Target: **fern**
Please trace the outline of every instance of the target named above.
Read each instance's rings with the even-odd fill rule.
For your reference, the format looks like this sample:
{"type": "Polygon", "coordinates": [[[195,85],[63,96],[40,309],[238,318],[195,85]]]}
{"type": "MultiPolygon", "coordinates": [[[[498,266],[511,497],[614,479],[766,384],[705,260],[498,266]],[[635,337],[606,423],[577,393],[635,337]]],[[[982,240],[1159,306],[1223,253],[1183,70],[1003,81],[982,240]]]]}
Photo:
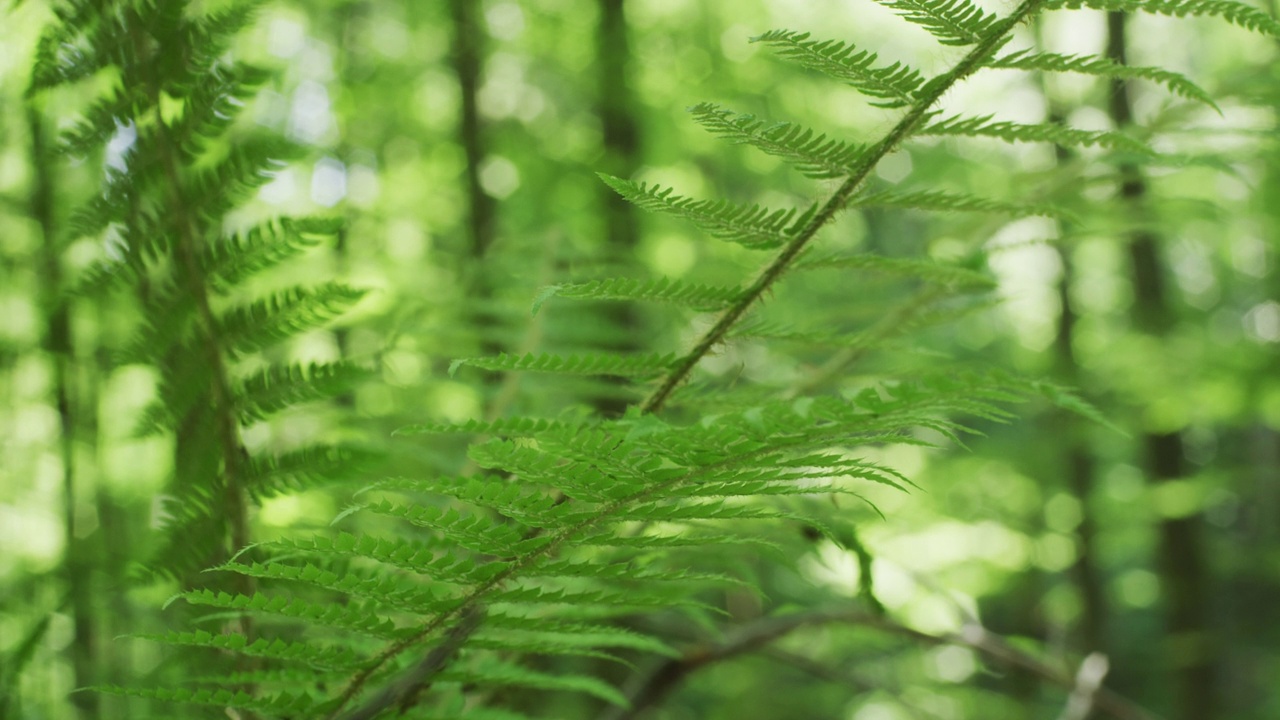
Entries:
{"type": "MultiPolygon", "coordinates": [[[[228,62],[226,52],[235,34],[253,19],[257,2],[234,3],[204,14],[184,2],[139,3],[121,0],[98,3],[68,2],[57,7],[59,20],[40,41],[31,87],[34,93],[110,71],[119,77],[63,135],[62,148],[67,153],[89,154],[126,131],[134,138],[119,167],[110,170],[101,193],[77,212],[71,230],[80,235],[114,234],[116,255],[92,269],[79,282],[81,294],[96,299],[113,292],[136,298],[142,320],[120,361],[149,363],[160,370],[159,392],[137,427],[143,433],[171,433],[175,440],[176,475],[164,542],[153,569],[191,584],[206,579],[194,572],[243,548],[250,540],[248,503],[262,497],[348,476],[371,459],[367,449],[318,445],[281,456],[249,454],[240,439],[241,428],[304,402],[332,397],[368,377],[367,371],[351,362],[307,366],[255,363],[258,369],[245,375],[236,368],[240,360],[325,325],[357,303],[364,293],[337,283],[291,288],[257,300],[242,301],[248,280],[320,244],[340,230],[340,224],[325,218],[275,219],[233,234],[224,234],[222,217],[268,180],[284,159],[297,155],[297,149],[278,139],[247,131],[236,120],[245,102],[270,75],[262,70],[228,62]]],[[[240,582],[239,589],[251,593],[253,584],[240,582]]]]}
{"type": "Polygon", "coordinates": [[[672,194],[674,190],[653,185],[639,184],[602,174],[602,179],[620,195],[645,210],[670,214],[687,219],[716,238],[731,241],[752,249],[768,250],[781,246],[801,228],[817,207],[798,214],[796,210],[771,210],[755,205],[745,206],[722,201],[696,200],[672,194]]]}
{"type": "Polygon", "coordinates": [[[752,40],[776,47],[780,56],[847,83],[866,95],[877,100],[873,105],[888,108],[898,108],[910,106],[916,101],[924,79],[918,71],[897,62],[877,68],[878,56],[870,51],[859,51],[851,44],[834,41],[809,41],[810,34],[781,30],[764,33],[752,40]]]}
{"type": "Polygon", "coordinates": [[[581,356],[562,356],[528,353],[522,356],[502,354],[498,356],[461,359],[453,362],[449,370],[454,371],[464,365],[495,371],[527,371],[581,375],[608,375],[626,377],[649,377],[656,376],[667,370],[675,359],[675,355],[645,355],[629,356],[597,354],[581,356]]]}
{"type": "Polygon", "coordinates": [[[672,303],[703,311],[722,310],[738,299],[738,289],[687,284],[667,279],[644,281],[621,279],[613,279],[582,283],[556,285],[545,289],[535,299],[533,310],[535,314],[546,300],[553,297],[593,300],[635,300],[672,303]]]}
{"type": "Polygon", "coordinates": [[[998,18],[986,12],[966,0],[945,0],[941,2],[933,2],[918,0],[877,0],[909,21],[922,27],[935,37],[941,45],[964,46],[980,43],[991,31],[998,18]]]}
{"type": "Polygon", "coordinates": [[[996,138],[1009,142],[1047,142],[1063,146],[1100,146],[1105,148],[1147,154],[1151,153],[1150,148],[1143,143],[1122,133],[1107,131],[1087,131],[1053,125],[1031,125],[1001,121],[992,121],[992,116],[973,117],[969,118],[954,116],[931,123],[918,131],[916,136],[959,136],[996,138]]]}
{"type": "Polygon", "coordinates": [[[1064,209],[1044,204],[1032,204],[1004,201],[970,195],[928,190],[924,191],[903,192],[887,190],[859,195],[850,200],[850,205],[862,207],[879,207],[940,212],[966,212],[1005,213],[1016,216],[1063,216],[1069,213],[1064,209]]]}
{"type": "MultiPolygon", "coordinates": [[[[514,353],[456,360],[450,368],[613,376],[652,384],[648,398],[619,419],[499,417],[456,424],[422,423],[402,428],[399,435],[472,435],[466,472],[386,479],[369,484],[337,521],[369,519],[354,529],[239,544],[215,564],[216,575],[237,578],[232,592],[207,587],[185,590],[178,598],[215,614],[254,616],[291,639],[267,642],[247,633],[165,633],[151,637],[167,644],[233,653],[271,664],[199,679],[215,686],[242,684],[253,690],[101,690],[279,717],[356,719],[392,716],[506,718],[511,714],[463,696],[476,688],[520,688],[581,694],[623,706],[628,698],[598,677],[522,665],[525,656],[621,657],[626,653],[674,655],[668,644],[620,625],[622,617],[667,606],[696,614],[715,609],[709,590],[750,587],[746,580],[699,563],[699,554],[796,550],[768,535],[779,527],[802,527],[870,562],[846,515],[809,501],[815,496],[860,498],[873,485],[906,492],[911,479],[875,459],[882,446],[959,442],[975,425],[1010,421],[1007,405],[1034,396],[1091,415],[1090,408],[1065,390],[1001,373],[947,369],[913,374],[900,370],[874,382],[728,388],[721,378],[698,375],[703,361],[737,336],[823,342],[823,335],[792,328],[774,332],[753,311],[794,272],[827,268],[889,274],[922,287],[859,334],[824,334],[861,352],[882,351],[896,334],[965,312],[992,281],[973,265],[951,266],[919,259],[811,252],[810,245],[840,212],[859,207],[1063,215],[1058,207],[925,189],[908,191],[867,188],[879,162],[919,136],[975,136],[1149,152],[1124,135],[993,121],[989,116],[937,118],[940,98],[982,69],[1010,68],[1149,78],[1198,101],[1208,97],[1176,73],[1026,51],[995,57],[1019,24],[1066,3],[1027,0],[1000,17],[959,0],[886,0],[886,5],[964,54],[951,69],[931,77],[844,42],[810,40],[808,33],[774,30],[756,38],[786,58],[851,85],[876,105],[901,111],[886,133],[865,143],[844,142],[791,123],[772,124],[705,104],[692,108],[695,119],[716,134],[786,160],[807,176],[838,181],[829,195],[801,212],[687,198],[665,188],[602,175],[605,183],[639,207],[687,219],[716,239],[777,253],[745,287],[716,287],[665,280],[612,279],[554,285],[535,297],[535,314],[550,297],[665,303],[719,314],[682,355],[514,353]],[[297,641],[299,626],[318,638],[297,641]]],[[[185,381],[166,384],[156,426],[204,428],[218,420],[250,421],[348,386],[361,375],[355,365],[270,367],[233,383],[224,364],[329,321],[358,302],[361,293],[339,284],[293,289],[214,313],[199,296],[178,302],[193,283],[205,293],[229,294],[243,278],[294,254],[330,225],[282,222],[213,244],[206,211],[215,216],[231,206],[280,153],[268,144],[245,146],[209,170],[179,174],[179,200],[201,200],[190,213],[136,212],[124,200],[154,193],[165,132],[143,131],[131,166],[81,218],[80,228],[127,227],[124,277],[140,277],[164,259],[179,268],[158,293],[187,319],[151,323],[136,347],[158,347],[171,380],[184,363],[207,383],[184,395],[185,381]]],[[[341,453],[313,449],[294,457],[224,461],[245,492],[270,493],[343,463],[341,453]]],[[[42,46],[43,86],[87,76],[120,49],[110,35],[92,31],[84,42],[102,46],[60,62],[55,58],[66,33],[58,29],[42,46]]],[[[190,56],[208,59],[244,17],[236,12],[192,21],[158,12],[150,21],[199,46],[190,56]]],[[[1217,15],[1249,28],[1272,31],[1256,12],[1227,2],[1148,3],[1089,0],[1087,7],[1217,15]]],[[[198,528],[210,519],[207,487],[179,506],[181,527],[198,528]]],[[[197,80],[184,75],[173,83],[196,98],[197,80]]],[[[80,23],[95,11],[79,8],[63,22],[80,23]]],[[[223,432],[223,449],[241,450],[236,435],[223,432]]],[[[186,143],[168,152],[182,158],[199,144],[186,143]]],[[[201,136],[208,124],[196,123],[184,136],[201,136]]]]}
{"type": "Polygon", "coordinates": [[[1218,109],[1209,94],[1182,74],[1160,68],[1124,65],[1104,56],[1082,56],[1021,50],[987,61],[984,66],[995,69],[1013,69],[1046,72],[1072,72],[1119,79],[1143,79],[1163,84],[1172,92],[1185,98],[1197,101],[1218,109]]]}
{"type": "Polygon", "coordinates": [[[1230,23],[1252,31],[1280,38],[1280,22],[1265,12],[1255,7],[1230,0],[1051,0],[1045,5],[1045,10],[1088,8],[1107,11],[1128,13],[1143,12],[1177,17],[1198,16],[1218,17],[1230,23]]]}
{"type": "Polygon", "coordinates": [[[848,175],[868,148],[840,141],[793,123],[770,123],[751,115],[737,114],[710,103],[702,103],[690,109],[694,119],[712,132],[733,142],[751,144],[764,152],[787,160],[805,175],[819,179],[832,179],[848,175]]]}

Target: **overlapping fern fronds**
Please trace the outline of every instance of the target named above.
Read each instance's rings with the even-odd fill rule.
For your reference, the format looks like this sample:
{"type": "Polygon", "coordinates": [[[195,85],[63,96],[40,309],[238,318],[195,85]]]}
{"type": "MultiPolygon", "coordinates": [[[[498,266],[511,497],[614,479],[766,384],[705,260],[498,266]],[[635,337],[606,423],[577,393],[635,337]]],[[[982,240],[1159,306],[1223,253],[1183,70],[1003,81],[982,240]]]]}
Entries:
{"type": "MultiPolygon", "coordinates": [[[[803,526],[841,543],[849,517],[836,503],[818,512],[805,496],[859,497],[872,485],[907,488],[911,480],[870,458],[877,446],[957,440],[969,422],[1006,421],[1006,403],[1036,395],[1087,414],[1088,409],[1066,391],[993,372],[943,372],[854,384],[808,384],[800,394],[787,388],[704,383],[692,393],[702,362],[734,337],[768,337],[767,325],[744,322],[791,272],[808,267],[890,274],[925,285],[917,299],[878,319],[896,331],[936,311],[935,298],[971,296],[991,286],[978,266],[953,267],[912,258],[819,255],[805,252],[837,215],[862,205],[989,212],[1047,212],[1053,208],[933,190],[893,191],[868,187],[878,162],[918,137],[951,135],[1135,149],[1126,137],[1043,124],[1008,124],[986,116],[938,118],[937,104],[955,85],[983,69],[1012,68],[1152,79],[1194,100],[1208,97],[1178,74],[1025,51],[998,56],[1018,25],[1063,2],[1026,0],[1004,15],[993,15],[963,0],[889,0],[884,3],[946,45],[967,49],[952,69],[932,77],[847,42],[811,40],[807,34],[776,30],[758,37],[786,58],[856,88],[873,104],[901,110],[896,123],[879,138],[850,142],[790,123],[772,124],[710,105],[695,106],[694,117],[714,133],[785,159],[805,175],[838,182],[833,192],[807,209],[776,209],[680,197],[672,190],[610,177],[604,181],[638,206],[684,218],[718,239],[777,254],[740,289],[690,285],[664,280],[602,279],[558,284],[537,298],[661,302],[720,314],[682,355],[509,355],[461,360],[454,365],[512,372],[556,372],[656,378],[647,400],[620,419],[512,418],[406,427],[403,434],[475,433],[467,455],[478,473],[389,479],[370,485],[348,514],[379,519],[366,530],[272,540],[217,565],[218,573],[259,580],[272,588],[253,592],[191,591],[181,598],[215,613],[248,613],[286,629],[277,642],[237,634],[173,633],[155,638],[169,644],[242,654],[261,662],[253,671],[197,679],[218,689],[108,689],[117,692],[279,717],[369,719],[413,712],[415,717],[525,717],[497,706],[502,696],[487,691],[507,687],[583,693],[606,703],[627,702],[615,688],[584,673],[549,673],[523,663],[530,656],[615,657],[672,653],[672,649],[613,620],[658,608],[715,609],[713,589],[746,582],[700,560],[711,547],[722,557],[745,548],[787,554],[795,548],[776,529],[803,526]],[[225,690],[250,684],[255,692],[225,690]]],[[[1221,16],[1244,27],[1276,32],[1255,10],[1217,0],[1174,2],[1089,0],[1071,6],[1221,16]]],[[[244,315],[245,326],[260,327],[290,304],[280,301],[244,315]]],[[[271,407],[274,381],[245,384],[248,401],[271,407]]],[[[890,334],[872,327],[858,338],[858,352],[875,351],[890,334]]],[[[293,378],[315,377],[312,370],[281,374],[287,400],[293,378]]],[[[50,78],[83,74],[72,66],[44,72],[50,78]]]]}
{"type": "Polygon", "coordinates": [[[135,299],[141,320],[120,361],[151,364],[161,370],[158,394],[138,430],[174,435],[176,476],[168,505],[167,540],[153,569],[192,582],[206,577],[197,572],[239,550],[249,539],[246,508],[250,499],[349,474],[367,454],[356,448],[319,445],[278,456],[250,456],[240,441],[240,429],[304,402],[332,397],[364,379],[367,371],[352,363],[266,365],[246,374],[237,361],[323,325],[350,309],[363,293],[339,283],[295,287],[260,299],[244,300],[246,281],[311,249],[339,230],[339,223],[325,218],[275,219],[232,234],[223,230],[223,216],[268,180],[295,149],[275,138],[244,131],[235,124],[240,111],[270,73],[228,60],[227,51],[236,33],[252,20],[257,2],[236,3],[206,15],[187,2],[73,1],[56,6],[60,21],[41,39],[31,87],[33,93],[104,74],[115,81],[62,136],[63,150],[78,155],[119,147],[101,193],[75,214],[74,233],[113,238],[111,255],[81,277],[80,292],[91,295],[115,292],[135,299]]]}

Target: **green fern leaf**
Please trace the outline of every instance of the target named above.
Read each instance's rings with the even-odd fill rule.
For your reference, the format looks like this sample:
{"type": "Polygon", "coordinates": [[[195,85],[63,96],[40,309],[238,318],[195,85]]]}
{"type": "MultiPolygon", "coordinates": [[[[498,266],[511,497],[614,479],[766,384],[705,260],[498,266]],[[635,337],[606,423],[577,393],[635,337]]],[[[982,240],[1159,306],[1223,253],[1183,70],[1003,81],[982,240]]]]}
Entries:
{"type": "Polygon", "coordinates": [[[800,229],[816,209],[816,205],[799,215],[796,210],[772,210],[756,205],[739,205],[725,201],[696,200],[673,194],[674,190],[655,185],[641,184],[602,174],[603,181],[629,201],[645,210],[669,214],[686,219],[716,238],[736,243],[752,249],[773,249],[781,246],[800,229]]]}
{"type": "Polygon", "coordinates": [[[330,363],[302,365],[270,366],[243,380],[232,390],[234,407],[244,425],[261,420],[281,411],[302,403],[331,398],[374,376],[371,371],[349,362],[330,363]]]}
{"type": "Polygon", "coordinates": [[[294,581],[372,601],[380,606],[422,614],[448,611],[457,605],[456,598],[440,595],[396,575],[367,574],[351,571],[342,574],[321,568],[313,564],[294,565],[281,562],[272,562],[267,564],[235,562],[222,565],[212,569],[263,579],[294,581]]]}
{"type": "Polygon", "coordinates": [[[883,67],[874,67],[879,57],[868,51],[857,51],[851,43],[809,40],[809,34],[783,30],[774,30],[753,38],[752,42],[763,42],[777,49],[781,57],[797,62],[805,67],[822,72],[854,87],[867,96],[878,99],[873,105],[888,108],[906,107],[914,103],[924,80],[919,72],[899,62],[883,67]]]}
{"type": "Polygon", "coordinates": [[[357,632],[380,638],[392,638],[402,634],[391,620],[379,616],[372,612],[372,606],[367,607],[356,604],[340,605],[329,603],[314,603],[296,598],[260,593],[249,595],[232,594],[207,590],[200,590],[182,594],[181,598],[192,605],[213,607],[221,609],[274,615],[304,621],[308,623],[357,632]]]}
{"type": "Polygon", "coordinates": [[[472,560],[460,557],[454,558],[446,554],[456,549],[456,545],[445,541],[439,537],[433,537],[431,542],[412,541],[353,534],[342,532],[333,537],[318,535],[305,538],[288,538],[256,544],[257,548],[282,554],[305,553],[328,559],[357,558],[374,561],[444,583],[467,584],[483,582],[494,575],[490,566],[479,566],[472,560]]]}
{"type": "Polygon", "coordinates": [[[996,69],[1012,69],[1045,72],[1069,72],[1124,79],[1143,79],[1162,84],[1175,94],[1202,103],[1219,110],[1208,93],[1182,74],[1156,67],[1124,65],[1104,56],[1072,55],[1021,50],[984,62],[985,67],[996,69]]]}
{"type": "Polygon", "coordinates": [[[951,46],[964,46],[977,44],[989,35],[999,18],[984,11],[966,0],[877,0],[909,21],[922,27],[935,37],[941,44],[951,46]]]}
{"type": "Polygon", "coordinates": [[[536,314],[544,302],[552,297],[560,297],[589,300],[640,300],[678,304],[699,311],[716,311],[724,309],[740,298],[741,292],[738,288],[716,287],[698,284],[691,284],[665,278],[648,281],[619,278],[550,286],[539,293],[533,305],[533,313],[536,314]]]}
{"type": "Polygon", "coordinates": [[[665,372],[677,358],[674,354],[662,355],[651,354],[643,355],[612,355],[602,354],[561,356],[546,354],[535,355],[530,353],[521,356],[502,353],[497,356],[455,360],[450,367],[451,374],[464,365],[492,371],[527,371],[581,375],[599,375],[642,378],[657,376],[665,372]]]}
{"type": "Polygon", "coordinates": [[[231,309],[222,316],[221,327],[224,345],[238,352],[243,353],[261,350],[279,341],[326,324],[350,309],[364,296],[364,292],[338,283],[326,283],[315,287],[298,287],[282,291],[264,299],[231,309]]]}
{"type": "Polygon", "coordinates": [[[244,475],[244,482],[251,495],[256,499],[274,496],[308,488],[318,484],[351,479],[372,469],[380,455],[372,450],[352,445],[317,445],[287,452],[277,456],[252,456],[244,475]]]}
{"type": "Polygon", "coordinates": [[[1147,145],[1123,133],[1108,131],[1087,131],[1049,124],[1024,124],[1005,121],[993,121],[991,115],[969,118],[954,116],[927,125],[915,132],[915,136],[960,136],[997,138],[1010,142],[1046,142],[1064,146],[1098,146],[1148,155],[1153,152],[1147,145]]]}
{"type": "Polygon", "coordinates": [[[601,647],[630,649],[667,657],[677,657],[681,654],[662,640],[618,626],[592,623],[559,620],[539,615],[530,616],[506,613],[495,610],[486,624],[495,629],[515,631],[554,633],[563,637],[591,638],[601,647]]]}
{"type": "Polygon", "coordinates": [[[531,605],[600,606],[607,607],[616,614],[626,614],[637,609],[667,608],[675,605],[690,605],[703,606],[695,598],[687,596],[673,597],[670,593],[648,592],[631,588],[594,587],[590,588],[555,588],[526,586],[509,588],[497,591],[490,596],[490,602],[494,604],[531,605]]]}
{"type": "Polygon", "coordinates": [[[790,162],[804,175],[817,179],[832,179],[848,176],[867,151],[867,146],[844,143],[797,124],[784,122],[770,123],[747,114],[738,114],[710,103],[702,103],[691,108],[694,119],[713,133],[736,143],[750,144],[766,153],[790,162]]]}
{"type": "Polygon", "coordinates": [[[341,230],[342,221],[323,218],[279,218],[258,225],[244,232],[226,237],[207,246],[200,261],[207,278],[216,291],[227,295],[240,283],[251,275],[267,270],[317,245],[320,237],[332,236],[341,230]]]}
{"type": "Polygon", "coordinates": [[[1280,38],[1280,23],[1268,13],[1256,7],[1228,0],[1051,0],[1044,5],[1046,10],[1087,8],[1104,11],[1130,13],[1143,12],[1177,17],[1196,16],[1217,16],[1232,24],[1260,33],[1280,38]]]}
{"type": "Polygon", "coordinates": [[[285,693],[255,697],[243,691],[231,691],[223,689],[211,690],[128,688],[111,685],[89,687],[93,691],[111,695],[143,698],[175,703],[200,705],[223,709],[229,708],[254,712],[276,717],[314,717],[322,706],[311,698],[304,695],[285,693]]]}
{"type": "Polygon", "coordinates": [[[1066,210],[1046,204],[1031,204],[1003,201],[964,194],[958,194],[939,191],[902,191],[887,190],[858,195],[851,199],[850,205],[856,207],[882,207],[919,210],[933,212],[968,212],[1001,213],[1016,216],[1035,216],[1066,217],[1071,215],[1066,210]]]}
{"type": "Polygon", "coordinates": [[[393,431],[393,435],[452,434],[496,435],[506,437],[515,437],[530,436],[552,430],[566,430],[573,431],[582,427],[584,423],[537,418],[516,417],[500,419],[493,421],[469,420],[462,423],[425,423],[406,426],[393,431]]]}
{"type": "Polygon", "coordinates": [[[988,290],[997,287],[994,279],[984,273],[960,266],[943,264],[935,261],[910,258],[890,257],[872,254],[842,254],[808,253],[794,264],[796,269],[854,269],[889,274],[911,279],[916,279],[946,287],[967,290],[988,290]]]}
{"type": "Polygon", "coordinates": [[[242,655],[272,660],[302,663],[320,669],[350,671],[358,667],[364,660],[348,648],[340,646],[323,646],[312,643],[292,642],[276,639],[259,638],[251,641],[243,635],[235,633],[210,633],[206,631],[172,632],[155,635],[141,634],[133,637],[163,644],[199,647],[229,651],[242,655]]]}
{"type": "Polygon", "coordinates": [[[490,658],[486,658],[464,668],[455,666],[441,673],[439,679],[484,687],[523,687],[536,689],[584,693],[613,704],[626,707],[629,702],[621,693],[610,685],[593,677],[573,674],[549,674],[490,658]]]}
{"type": "Polygon", "coordinates": [[[437,532],[459,546],[483,554],[506,556],[513,555],[522,539],[522,531],[509,525],[495,524],[488,517],[466,513],[452,507],[444,508],[432,506],[409,505],[381,500],[361,507],[366,511],[388,517],[394,517],[437,532]]]}

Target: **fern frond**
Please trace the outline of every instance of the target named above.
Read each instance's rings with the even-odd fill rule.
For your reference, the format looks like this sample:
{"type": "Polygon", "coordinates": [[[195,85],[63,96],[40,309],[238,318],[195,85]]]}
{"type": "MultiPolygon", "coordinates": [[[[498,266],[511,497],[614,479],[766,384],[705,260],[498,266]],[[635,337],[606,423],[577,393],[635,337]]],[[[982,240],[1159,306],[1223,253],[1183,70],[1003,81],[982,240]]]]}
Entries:
{"type": "Polygon", "coordinates": [[[362,506],[362,510],[376,514],[404,520],[418,526],[435,531],[459,546],[478,553],[505,556],[514,555],[523,539],[521,531],[509,525],[494,524],[489,517],[462,511],[452,507],[409,505],[383,500],[362,506]]]}
{"type": "Polygon", "coordinates": [[[294,144],[270,136],[241,140],[216,164],[199,170],[188,180],[190,194],[203,198],[201,213],[211,218],[220,217],[251,198],[257,190],[274,179],[276,175],[288,162],[301,157],[301,149],[294,144]]]}
{"type": "Polygon", "coordinates": [[[985,61],[983,66],[995,69],[1010,69],[1045,72],[1068,72],[1123,79],[1143,79],[1162,84],[1175,94],[1188,99],[1197,101],[1215,109],[1219,109],[1208,93],[1182,74],[1157,67],[1123,65],[1105,56],[1060,54],[1030,50],[1021,50],[985,61]]]}
{"type": "Polygon", "coordinates": [[[491,604],[591,606],[604,607],[616,614],[624,614],[640,608],[652,609],[677,605],[704,606],[693,597],[685,596],[674,598],[670,593],[650,592],[633,588],[615,588],[605,585],[601,587],[580,588],[552,587],[514,587],[496,591],[491,597],[491,604]]]}
{"type": "Polygon", "coordinates": [[[951,46],[963,46],[977,44],[990,33],[999,18],[989,14],[967,0],[876,0],[882,4],[896,11],[898,15],[913,23],[922,27],[935,37],[941,44],[951,46]]]}
{"type": "Polygon", "coordinates": [[[341,230],[342,221],[323,218],[278,218],[255,226],[244,232],[228,236],[207,245],[202,255],[201,264],[213,289],[222,294],[229,294],[240,282],[253,275],[269,269],[319,244],[319,238],[333,235],[341,230]]]}
{"type": "Polygon", "coordinates": [[[814,211],[815,206],[801,214],[794,210],[772,210],[756,205],[740,205],[724,201],[699,200],[675,195],[673,189],[642,183],[636,183],[600,173],[602,180],[624,198],[645,210],[669,214],[686,219],[716,238],[736,243],[752,249],[773,249],[781,246],[801,228],[814,211]]]}
{"type": "Polygon", "coordinates": [[[854,269],[895,275],[906,278],[916,279],[943,286],[968,290],[986,290],[995,288],[996,282],[989,275],[966,267],[944,264],[936,261],[912,258],[891,257],[873,254],[854,254],[808,253],[794,264],[796,269],[854,269]]]}
{"type": "Polygon", "coordinates": [[[259,593],[249,596],[209,590],[199,590],[185,593],[179,596],[191,605],[211,607],[226,610],[279,616],[322,626],[355,632],[378,638],[392,638],[403,634],[390,619],[378,616],[374,611],[374,606],[357,604],[337,605],[330,603],[315,603],[292,597],[259,593]]]}
{"type": "Polygon", "coordinates": [[[847,176],[867,150],[866,146],[842,142],[797,124],[785,122],[770,123],[747,114],[738,114],[710,103],[702,103],[689,109],[695,120],[713,133],[736,143],[749,144],[768,154],[788,161],[804,175],[817,179],[832,179],[847,176]]]}
{"type": "Polygon", "coordinates": [[[1049,0],[1045,5],[1045,10],[1087,8],[1104,11],[1129,13],[1142,12],[1178,17],[1197,16],[1211,16],[1221,18],[1232,24],[1256,32],[1280,38],[1280,23],[1268,13],[1256,7],[1229,0],[1049,0]]]}
{"type": "Polygon", "coordinates": [[[282,291],[267,298],[234,308],[223,314],[221,322],[222,339],[226,346],[236,352],[243,353],[261,350],[279,341],[322,326],[348,311],[365,295],[364,291],[333,282],[311,287],[297,287],[282,291]]]}
{"type": "Polygon", "coordinates": [[[251,496],[256,499],[284,494],[303,489],[322,483],[351,479],[370,469],[380,455],[372,450],[352,445],[317,445],[287,452],[277,456],[254,456],[250,458],[244,476],[244,483],[251,496]]]}
{"type": "Polygon", "coordinates": [[[265,564],[234,562],[213,568],[213,570],[232,572],[261,579],[284,580],[293,581],[371,601],[379,606],[421,614],[446,611],[456,606],[456,598],[435,593],[398,575],[366,574],[350,571],[342,574],[308,563],[300,566],[277,561],[265,564]]]}
{"type": "Polygon", "coordinates": [[[882,207],[919,210],[933,212],[976,212],[1009,214],[1015,216],[1039,216],[1062,217],[1071,215],[1067,210],[1050,205],[1010,202],[964,194],[959,194],[940,191],[910,191],[906,192],[887,190],[867,193],[853,197],[848,204],[855,207],[882,207]]]}
{"type": "Polygon", "coordinates": [[[373,374],[370,370],[350,362],[337,362],[305,365],[270,366],[243,380],[233,389],[235,410],[244,424],[265,419],[271,415],[299,404],[334,397],[371,378],[373,374]]]}
{"type": "Polygon", "coordinates": [[[690,284],[667,278],[648,281],[620,278],[578,283],[569,283],[550,286],[538,293],[533,305],[534,315],[547,300],[553,297],[589,300],[639,300],[677,304],[699,311],[715,311],[724,309],[738,299],[741,293],[738,288],[716,287],[698,284],[690,284]]]}
{"type": "Polygon", "coordinates": [[[1051,124],[1026,124],[1003,121],[993,121],[991,115],[977,117],[952,116],[930,124],[914,132],[915,136],[958,136],[998,138],[1010,142],[1047,142],[1062,146],[1098,146],[1137,153],[1149,154],[1153,152],[1146,144],[1121,132],[1107,131],[1087,131],[1051,124]]]}
{"type": "Polygon", "coordinates": [[[370,560],[438,581],[455,584],[481,583],[492,577],[495,572],[491,565],[480,565],[468,558],[452,558],[444,554],[456,547],[435,537],[433,542],[418,542],[392,538],[381,538],[365,534],[357,536],[350,533],[341,532],[334,536],[317,535],[305,538],[287,538],[256,544],[257,548],[282,554],[304,553],[330,559],[355,558],[370,560]]]}
{"type": "Polygon", "coordinates": [[[320,646],[313,643],[290,642],[285,640],[260,638],[251,641],[244,635],[237,633],[214,633],[198,630],[193,632],[172,632],[161,634],[141,634],[132,637],[153,641],[161,644],[197,647],[234,652],[244,656],[303,664],[316,668],[329,670],[350,671],[358,667],[364,660],[345,646],[320,646]]]}
{"type": "Polygon", "coordinates": [[[111,695],[159,700],[172,703],[199,705],[217,708],[240,710],[263,714],[269,717],[313,717],[324,708],[322,704],[305,695],[286,693],[276,695],[264,694],[257,697],[243,691],[217,690],[200,689],[196,690],[156,688],[129,688],[111,685],[89,687],[93,691],[111,695]]]}
{"type": "Polygon", "coordinates": [[[829,40],[825,41],[809,41],[810,34],[784,30],[773,30],[754,38],[752,42],[762,42],[774,47],[782,58],[794,61],[810,69],[822,72],[855,88],[864,94],[879,101],[871,104],[879,107],[896,108],[909,106],[916,101],[918,91],[924,83],[924,77],[919,72],[898,61],[883,67],[875,67],[879,57],[869,51],[858,51],[853,44],[829,40]]]}
{"type": "Polygon", "coordinates": [[[485,658],[474,663],[465,663],[461,666],[456,665],[440,674],[440,680],[459,682],[484,687],[522,687],[543,690],[567,691],[588,694],[612,704],[626,707],[629,703],[625,696],[610,685],[593,677],[575,674],[550,674],[491,658],[485,658]]]}
{"type": "Polygon", "coordinates": [[[527,353],[522,356],[503,353],[497,356],[471,358],[456,360],[450,366],[451,374],[464,365],[492,371],[526,371],[582,375],[598,375],[643,378],[659,375],[666,371],[676,359],[674,354],[617,355],[601,354],[561,356],[556,355],[527,353]]]}
{"type": "Polygon", "coordinates": [[[462,423],[425,423],[406,426],[393,431],[393,435],[458,434],[496,435],[506,437],[532,436],[551,430],[575,430],[582,427],[582,423],[536,418],[517,417],[500,419],[492,421],[469,420],[462,423]]]}

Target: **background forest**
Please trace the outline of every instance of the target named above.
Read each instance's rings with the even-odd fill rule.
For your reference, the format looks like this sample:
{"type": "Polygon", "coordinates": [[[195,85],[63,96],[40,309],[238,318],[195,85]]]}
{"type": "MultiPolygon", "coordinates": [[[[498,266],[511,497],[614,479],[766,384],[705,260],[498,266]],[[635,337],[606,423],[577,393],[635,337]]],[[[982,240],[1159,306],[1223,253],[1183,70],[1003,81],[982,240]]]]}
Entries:
{"type": "Polygon", "coordinates": [[[909,0],[271,0],[263,3],[27,0],[0,8],[0,718],[294,717],[1031,719],[1267,720],[1280,717],[1280,163],[1276,9],[1205,0],[968,3],[909,0]]]}

